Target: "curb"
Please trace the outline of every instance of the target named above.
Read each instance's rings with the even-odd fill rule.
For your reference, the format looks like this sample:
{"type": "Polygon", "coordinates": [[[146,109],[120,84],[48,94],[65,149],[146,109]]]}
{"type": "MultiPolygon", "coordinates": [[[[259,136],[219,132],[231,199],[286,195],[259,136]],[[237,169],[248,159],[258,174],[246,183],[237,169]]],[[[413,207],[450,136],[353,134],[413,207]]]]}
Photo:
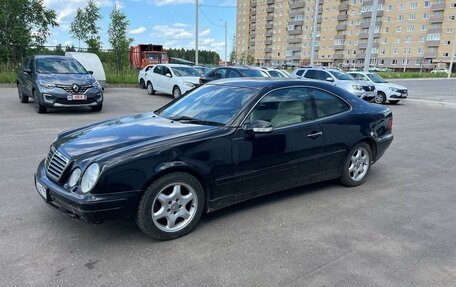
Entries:
{"type": "Polygon", "coordinates": [[[451,79],[445,78],[396,78],[394,79],[387,79],[385,80],[392,81],[418,81],[435,80],[456,80],[456,78],[449,78],[451,79]]]}
{"type": "Polygon", "coordinates": [[[407,102],[410,102],[423,105],[427,105],[441,107],[452,108],[456,108],[456,102],[447,102],[439,101],[425,100],[409,99],[411,98],[407,99],[407,102]]]}

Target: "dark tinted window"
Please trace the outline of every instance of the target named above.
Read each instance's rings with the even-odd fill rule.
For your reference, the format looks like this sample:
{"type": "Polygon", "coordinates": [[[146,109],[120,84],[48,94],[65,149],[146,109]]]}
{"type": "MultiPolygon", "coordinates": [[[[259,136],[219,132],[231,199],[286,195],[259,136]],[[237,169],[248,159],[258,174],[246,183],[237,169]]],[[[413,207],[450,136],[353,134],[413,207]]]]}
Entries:
{"type": "Polygon", "coordinates": [[[170,74],[171,74],[171,72],[169,68],[165,66],[163,66],[162,73],[163,75],[170,74]]]}
{"type": "Polygon", "coordinates": [[[304,76],[306,78],[312,79],[316,79],[316,70],[308,70],[304,76]]]}
{"type": "Polygon", "coordinates": [[[150,66],[146,67],[145,71],[147,72],[148,71],[152,68],[153,68],[153,66],[150,66]]]}
{"type": "Polygon", "coordinates": [[[301,76],[303,75],[304,71],[305,70],[300,70],[298,71],[297,71],[296,75],[301,76]]]}
{"type": "Polygon", "coordinates": [[[318,89],[314,89],[312,92],[315,101],[317,112],[317,117],[320,118],[332,115],[348,110],[349,106],[344,101],[337,97],[333,95],[318,89]]]}
{"type": "Polygon", "coordinates": [[[237,71],[233,69],[230,69],[228,72],[228,78],[233,78],[242,77],[242,75],[237,71]]]}
{"type": "Polygon", "coordinates": [[[331,77],[327,72],[323,71],[316,71],[316,79],[324,81],[326,81],[327,78],[331,77]]]}
{"type": "Polygon", "coordinates": [[[260,70],[252,69],[246,69],[244,70],[240,70],[241,73],[246,77],[264,77],[260,70]]]}
{"type": "Polygon", "coordinates": [[[159,74],[163,74],[163,66],[159,65],[158,67],[157,65],[153,71],[154,73],[159,74]]]}
{"type": "Polygon", "coordinates": [[[222,68],[223,69],[219,69],[214,72],[214,76],[213,77],[217,79],[224,78],[226,77],[226,71],[227,73],[226,69],[222,68]]]}
{"type": "Polygon", "coordinates": [[[249,121],[262,120],[271,122],[274,127],[279,127],[286,126],[308,121],[313,119],[311,97],[308,88],[291,88],[289,89],[284,89],[272,92],[263,98],[250,115],[249,121]]]}

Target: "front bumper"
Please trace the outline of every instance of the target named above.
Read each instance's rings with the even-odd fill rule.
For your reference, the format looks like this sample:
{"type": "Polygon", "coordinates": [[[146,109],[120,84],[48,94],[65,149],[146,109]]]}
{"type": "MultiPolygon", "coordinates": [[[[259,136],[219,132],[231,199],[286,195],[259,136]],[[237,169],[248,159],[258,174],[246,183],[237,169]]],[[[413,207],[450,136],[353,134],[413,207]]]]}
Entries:
{"type": "Polygon", "coordinates": [[[358,97],[367,101],[370,101],[374,99],[376,95],[377,92],[375,91],[376,90],[367,92],[363,90],[364,91],[352,91],[353,94],[358,97]]]}
{"type": "Polygon", "coordinates": [[[122,218],[130,218],[135,214],[138,202],[141,195],[141,191],[133,191],[105,194],[82,194],[66,190],[63,186],[54,182],[47,177],[45,167],[44,160],[42,160],[38,167],[35,176],[35,184],[38,194],[46,203],[49,207],[73,218],[85,221],[91,223],[95,223],[102,222],[106,220],[122,218]],[[37,189],[40,184],[45,189],[40,191],[37,189]]]}
{"type": "Polygon", "coordinates": [[[50,108],[56,108],[79,107],[88,107],[95,106],[99,105],[103,103],[103,93],[100,89],[94,88],[90,88],[82,94],[85,98],[81,100],[76,100],[72,99],[73,95],[60,88],[56,88],[48,89],[44,88],[39,90],[41,95],[43,105],[50,108]]]}

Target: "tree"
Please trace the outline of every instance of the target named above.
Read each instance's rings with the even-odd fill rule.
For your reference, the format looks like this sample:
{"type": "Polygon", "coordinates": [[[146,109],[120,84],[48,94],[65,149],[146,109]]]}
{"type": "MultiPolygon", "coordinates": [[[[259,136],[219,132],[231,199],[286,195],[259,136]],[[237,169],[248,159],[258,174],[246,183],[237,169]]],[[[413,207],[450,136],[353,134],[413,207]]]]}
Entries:
{"type": "Polygon", "coordinates": [[[70,32],[74,38],[79,41],[79,50],[81,40],[85,42],[88,47],[88,51],[97,53],[101,48],[101,39],[99,33],[100,27],[98,27],[97,23],[101,18],[100,9],[95,4],[94,0],[90,0],[84,10],[78,8],[76,15],[70,27],[70,32]]]}
{"type": "Polygon", "coordinates": [[[57,26],[55,11],[44,7],[43,0],[2,0],[0,3],[0,24],[2,28],[0,30],[0,59],[4,62],[11,62],[16,63],[26,55],[27,49],[30,45],[43,46],[47,38],[50,34],[50,28],[57,26]]]}
{"type": "Polygon", "coordinates": [[[125,14],[122,10],[118,9],[116,5],[115,5],[110,15],[111,22],[109,26],[108,32],[109,36],[109,41],[111,45],[115,55],[116,68],[117,76],[122,71],[123,63],[128,63],[128,53],[127,53],[129,46],[134,39],[127,38],[127,34],[129,22],[125,14]]]}
{"type": "Polygon", "coordinates": [[[233,36],[233,41],[232,50],[229,57],[229,61],[233,64],[236,64],[237,54],[236,49],[236,45],[235,36],[233,36]]]}
{"type": "Polygon", "coordinates": [[[80,49],[81,40],[84,41],[87,37],[86,33],[86,29],[84,28],[85,20],[85,15],[84,11],[79,8],[78,7],[76,14],[76,15],[70,26],[70,33],[72,37],[78,40],[78,48],[80,49]]]}

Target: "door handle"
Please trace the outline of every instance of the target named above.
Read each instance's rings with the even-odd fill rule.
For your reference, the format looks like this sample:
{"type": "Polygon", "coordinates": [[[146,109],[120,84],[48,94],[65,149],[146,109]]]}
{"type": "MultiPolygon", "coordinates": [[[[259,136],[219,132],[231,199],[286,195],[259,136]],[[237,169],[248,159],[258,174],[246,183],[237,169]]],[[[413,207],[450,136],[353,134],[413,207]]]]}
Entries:
{"type": "Polygon", "coordinates": [[[320,136],[324,133],[320,132],[313,132],[309,134],[308,133],[307,137],[312,138],[320,136]]]}

